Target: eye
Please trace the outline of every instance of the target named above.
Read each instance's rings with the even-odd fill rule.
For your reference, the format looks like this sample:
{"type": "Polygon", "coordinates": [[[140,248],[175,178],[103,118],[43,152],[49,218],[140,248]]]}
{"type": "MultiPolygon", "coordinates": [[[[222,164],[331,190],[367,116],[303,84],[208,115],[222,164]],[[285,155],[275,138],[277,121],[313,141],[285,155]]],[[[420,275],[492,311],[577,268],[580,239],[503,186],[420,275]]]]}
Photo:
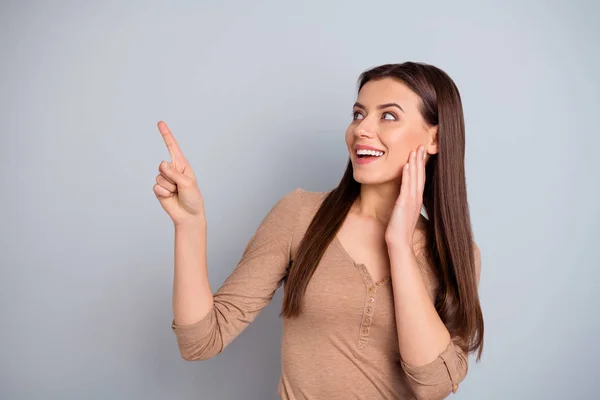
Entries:
{"type": "Polygon", "coordinates": [[[384,114],[383,113],[384,119],[389,120],[395,120],[397,119],[395,115],[393,113],[389,112],[386,112],[384,114]],[[392,118],[387,118],[386,116],[390,116],[392,118]]]}
{"type": "Polygon", "coordinates": [[[362,119],[363,117],[361,113],[357,111],[353,111],[352,114],[353,120],[355,120],[362,119]]]}

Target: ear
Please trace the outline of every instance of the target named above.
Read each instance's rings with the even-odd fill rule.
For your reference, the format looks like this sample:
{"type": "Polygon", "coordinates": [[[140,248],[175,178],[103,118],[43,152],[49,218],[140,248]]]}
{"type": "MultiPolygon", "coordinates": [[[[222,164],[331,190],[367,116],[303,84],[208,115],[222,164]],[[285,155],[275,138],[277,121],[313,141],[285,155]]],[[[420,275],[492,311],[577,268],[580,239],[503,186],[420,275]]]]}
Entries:
{"type": "Polygon", "coordinates": [[[439,149],[438,148],[438,125],[434,125],[434,126],[428,128],[428,132],[429,142],[427,145],[427,150],[428,154],[437,154],[439,149]]]}

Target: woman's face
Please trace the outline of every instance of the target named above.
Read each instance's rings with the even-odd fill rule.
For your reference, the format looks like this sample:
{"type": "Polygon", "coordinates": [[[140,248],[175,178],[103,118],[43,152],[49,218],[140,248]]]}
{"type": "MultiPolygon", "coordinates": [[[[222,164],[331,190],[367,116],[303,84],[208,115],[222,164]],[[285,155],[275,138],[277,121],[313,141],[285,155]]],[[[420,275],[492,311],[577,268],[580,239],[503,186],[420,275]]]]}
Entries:
{"type": "Polygon", "coordinates": [[[353,119],[346,132],[346,141],[354,172],[354,179],[361,184],[379,184],[393,181],[400,183],[402,168],[407,161],[411,151],[415,150],[421,145],[427,145],[426,149],[429,154],[437,153],[436,135],[437,127],[431,127],[426,124],[419,110],[421,99],[401,81],[391,78],[370,81],[363,86],[353,107],[353,119]],[[364,147],[376,150],[363,155],[364,147]]]}

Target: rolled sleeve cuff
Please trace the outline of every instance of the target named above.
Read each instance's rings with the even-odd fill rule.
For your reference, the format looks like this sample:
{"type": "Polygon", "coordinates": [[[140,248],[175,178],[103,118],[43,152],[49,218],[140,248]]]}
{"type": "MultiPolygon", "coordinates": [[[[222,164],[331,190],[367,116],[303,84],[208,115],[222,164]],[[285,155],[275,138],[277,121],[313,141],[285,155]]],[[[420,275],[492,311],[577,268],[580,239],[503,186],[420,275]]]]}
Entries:
{"type": "Polygon", "coordinates": [[[171,326],[171,330],[175,333],[178,345],[182,355],[186,359],[201,359],[212,356],[218,353],[222,350],[222,343],[219,332],[214,308],[202,319],[192,324],[178,325],[172,319],[171,326]]]}
{"type": "Polygon", "coordinates": [[[467,372],[468,366],[466,359],[459,348],[451,341],[447,347],[435,360],[428,364],[422,366],[414,367],[402,362],[402,366],[409,379],[411,380],[414,386],[428,387],[437,388],[435,391],[443,389],[456,393],[459,384],[464,378],[467,372]]]}

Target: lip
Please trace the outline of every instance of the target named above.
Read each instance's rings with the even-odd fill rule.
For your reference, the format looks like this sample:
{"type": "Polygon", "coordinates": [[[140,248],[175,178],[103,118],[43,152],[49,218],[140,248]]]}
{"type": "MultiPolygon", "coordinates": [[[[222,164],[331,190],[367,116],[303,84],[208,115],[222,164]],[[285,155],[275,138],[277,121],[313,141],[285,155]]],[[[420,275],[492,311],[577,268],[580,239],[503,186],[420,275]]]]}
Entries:
{"type": "Polygon", "coordinates": [[[371,146],[358,144],[354,146],[354,149],[355,151],[360,150],[370,150],[384,152],[384,151],[371,146]]]}
{"type": "Polygon", "coordinates": [[[356,164],[361,165],[363,165],[375,162],[382,157],[376,157],[362,158],[356,157],[355,160],[356,164]]]}

